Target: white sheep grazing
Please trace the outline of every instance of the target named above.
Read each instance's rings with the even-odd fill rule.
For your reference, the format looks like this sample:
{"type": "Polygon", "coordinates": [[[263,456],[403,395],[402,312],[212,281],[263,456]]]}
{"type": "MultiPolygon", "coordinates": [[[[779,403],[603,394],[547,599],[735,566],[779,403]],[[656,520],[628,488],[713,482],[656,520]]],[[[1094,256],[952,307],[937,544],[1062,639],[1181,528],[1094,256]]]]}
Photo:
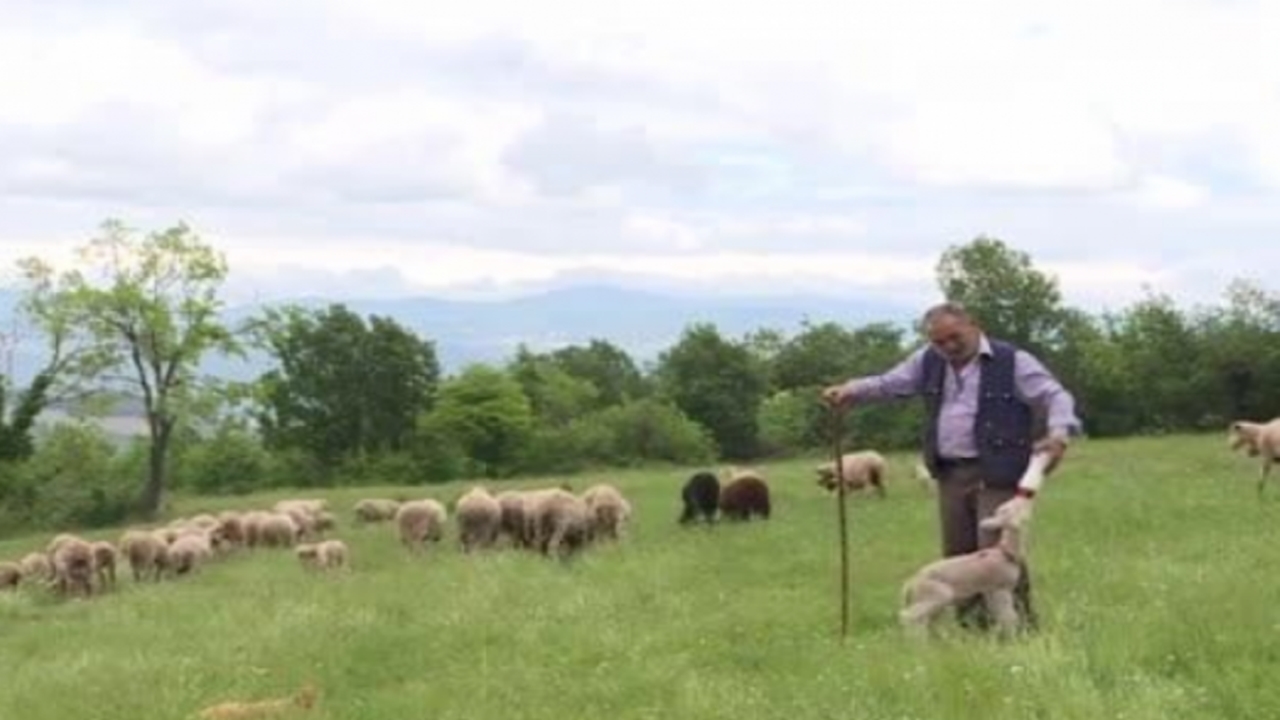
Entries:
{"type": "Polygon", "coordinates": [[[632,512],[632,506],[615,486],[605,483],[599,483],[588,488],[581,496],[587,508],[589,521],[589,539],[605,538],[613,540],[621,539],[623,530],[630,519],[632,512]]]}
{"type": "Polygon", "coordinates": [[[172,576],[176,576],[189,574],[212,557],[213,551],[209,535],[193,532],[181,535],[171,544],[167,548],[165,558],[166,567],[172,576]]]}
{"type": "Polygon", "coordinates": [[[266,547],[293,547],[303,532],[293,516],[284,512],[268,512],[258,517],[255,528],[257,544],[266,547]]]}
{"type": "Polygon", "coordinates": [[[549,556],[553,554],[565,559],[584,548],[590,540],[590,521],[586,503],[582,499],[568,491],[557,488],[548,491],[536,501],[534,510],[535,534],[534,547],[549,556]]]}
{"type": "Polygon", "coordinates": [[[928,635],[936,619],[944,609],[978,595],[983,596],[1002,636],[1007,638],[1016,631],[1018,618],[1014,602],[1014,590],[1020,578],[1025,528],[1032,514],[1032,500],[1024,497],[1015,497],[998,507],[992,515],[981,520],[979,524],[983,530],[1000,532],[999,540],[995,546],[962,555],[941,559],[925,566],[903,585],[902,598],[904,606],[899,615],[900,621],[908,631],[917,636],[928,635]]]}
{"type": "Polygon", "coordinates": [[[95,573],[100,588],[114,588],[116,582],[117,550],[110,542],[102,541],[95,541],[89,544],[93,553],[95,573]]]}
{"type": "Polygon", "coordinates": [[[1261,467],[1257,487],[1257,495],[1261,498],[1273,463],[1280,462],[1280,417],[1265,423],[1238,420],[1231,423],[1228,434],[1230,449],[1235,450],[1244,448],[1250,457],[1261,457],[1261,467]]]}
{"type": "Polygon", "coordinates": [[[318,570],[325,569],[336,569],[346,567],[349,554],[348,546],[342,540],[332,539],[316,543],[307,543],[298,545],[295,549],[295,554],[305,568],[318,570]]]}
{"type": "Polygon", "coordinates": [[[375,523],[393,520],[401,502],[391,499],[363,499],[354,504],[353,511],[358,523],[375,523]]]}
{"type": "Polygon", "coordinates": [[[435,499],[426,498],[403,503],[396,512],[395,520],[401,542],[413,552],[419,551],[427,541],[438,542],[443,539],[444,527],[448,514],[444,505],[435,499]]]}
{"type": "Polygon", "coordinates": [[[93,595],[93,579],[95,568],[93,549],[89,542],[71,535],[59,535],[50,544],[50,555],[54,571],[56,590],[64,596],[77,589],[86,597],[93,595]]]}
{"type": "Polygon", "coordinates": [[[125,531],[118,544],[121,553],[128,560],[135,582],[140,582],[149,574],[156,583],[161,579],[165,566],[168,544],[158,531],[134,530],[125,531]]]}
{"type": "Polygon", "coordinates": [[[476,485],[458,499],[454,512],[457,523],[459,541],[463,552],[470,552],[474,549],[491,547],[495,543],[501,527],[502,509],[497,499],[484,488],[476,485]]]}
{"type": "Polygon", "coordinates": [[[508,536],[513,547],[522,548],[527,547],[524,516],[524,491],[516,490],[508,490],[500,493],[495,497],[500,507],[500,533],[508,536]]]}
{"type": "MultiPolygon", "coordinates": [[[[857,491],[869,486],[874,487],[879,497],[885,497],[884,481],[887,469],[887,463],[884,457],[875,450],[858,451],[841,455],[841,468],[843,476],[843,483],[847,491],[857,491]]],[[[828,461],[814,468],[818,476],[817,484],[828,490],[837,490],[835,461],[828,461]]]]}

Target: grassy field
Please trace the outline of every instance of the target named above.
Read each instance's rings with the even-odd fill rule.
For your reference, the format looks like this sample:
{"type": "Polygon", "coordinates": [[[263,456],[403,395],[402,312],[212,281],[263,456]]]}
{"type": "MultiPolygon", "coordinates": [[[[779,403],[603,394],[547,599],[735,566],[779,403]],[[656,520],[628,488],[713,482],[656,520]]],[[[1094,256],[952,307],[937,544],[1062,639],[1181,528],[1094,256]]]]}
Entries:
{"type": "MultiPolygon", "coordinates": [[[[280,696],[314,681],[322,697],[309,717],[360,720],[578,718],[691,720],[702,718],[1020,719],[1280,718],[1280,581],[1275,571],[1280,533],[1280,485],[1261,506],[1253,493],[1254,463],[1228,453],[1222,436],[1205,437],[1081,443],[1046,488],[1030,536],[1035,594],[1044,627],[1040,635],[1008,645],[956,631],[929,646],[906,643],[894,619],[902,580],[938,552],[935,501],[910,479],[910,457],[896,457],[889,499],[850,497],[853,629],[844,644],[839,639],[836,503],[814,486],[809,461],[768,466],[776,515],[766,523],[681,530],[674,524],[684,472],[619,473],[612,476],[637,505],[636,523],[623,545],[596,548],[569,566],[507,551],[464,558],[452,541],[429,557],[407,558],[390,527],[352,528],[346,508],[358,497],[392,489],[324,492],[344,514],[338,534],[353,547],[353,572],[343,577],[305,576],[290,553],[265,550],[210,566],[197,577],[153,586],[122,581],[120,592],[90,601],[57,602],[25,594],[0,597],[0,718],[16,720],[154,720],[191,717],[201,707],[224,700],[280,696]]],[[[183,500],[180,511],[269,505],[282,494],[230,500],[183,500]]],[[[0,543],[0,558],[15,558],[49,540],[45,535],[0,543]]],[[[449,500],[461,491],[455,484],[426,492],[449,500]]]]}

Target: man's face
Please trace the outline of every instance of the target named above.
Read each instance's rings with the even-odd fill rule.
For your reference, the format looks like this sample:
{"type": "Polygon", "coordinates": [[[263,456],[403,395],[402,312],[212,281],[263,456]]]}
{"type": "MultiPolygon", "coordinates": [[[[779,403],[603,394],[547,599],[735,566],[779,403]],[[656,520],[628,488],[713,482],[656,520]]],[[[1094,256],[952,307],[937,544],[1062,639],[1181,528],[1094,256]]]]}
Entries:
{"type": "Polygon", "coordinates": [[[964,362],[976,355],[979,345],[979,329],[972,321],[949,315],[942,315],[932,320],[927,329],[929,340],[933,346],[951,362],[964,362]]]}

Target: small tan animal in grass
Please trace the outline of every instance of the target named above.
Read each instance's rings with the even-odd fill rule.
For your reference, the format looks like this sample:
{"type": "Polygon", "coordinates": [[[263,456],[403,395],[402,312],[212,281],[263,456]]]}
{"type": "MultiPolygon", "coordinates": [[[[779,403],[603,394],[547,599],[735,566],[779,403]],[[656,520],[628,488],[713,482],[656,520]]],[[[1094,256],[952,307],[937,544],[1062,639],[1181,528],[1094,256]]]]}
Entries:
{"type": "Polygon", "coordinates": [[[1014,589],[1020,577],[1024,546],[1025,528],[1032,514],[1032,499],[1016,497],[999,506],[992,515],[981,520],[979,524],[983,530],[1001,532],[997,545],[966,554],[942,559],[922,567],[903,587],[903,607],[899,615],[901,623],[908,632],[917,637],[928,635],[936,619],[943,610],[976,595],[983,595],[1002,637],[1010,637],[1017,629],[1018,618],[1014,603],[1014,589]]]}
{"type": "Polygon", "coordinates": [[[309,710],[314,707],[318,694],[317,688],[308,683],[293,697],[288,697],[248,702],[232,701],[208,707],[201,711],[198,716],[202,720],[256,720],[266,718],[288,717],[291,710],[309,710]]]}

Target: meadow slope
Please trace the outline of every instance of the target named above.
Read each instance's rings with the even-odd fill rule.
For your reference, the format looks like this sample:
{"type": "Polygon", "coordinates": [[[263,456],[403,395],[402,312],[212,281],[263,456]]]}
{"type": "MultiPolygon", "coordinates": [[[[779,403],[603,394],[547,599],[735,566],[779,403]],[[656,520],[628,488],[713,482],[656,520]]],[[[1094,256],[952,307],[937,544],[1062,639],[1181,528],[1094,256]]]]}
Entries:
{"type": "MultiPolygon", "coordinates": [[[[184,581],[135,586],[125,570],[119,592],[87,602],[56,602],[26,594],[0,596],[0,718],[19,720],[172,720],[219,701],[283,695],[312,680],[323,694],[310,718],[451,720],[584,718],[690,720],[705,718],[1017,719],[1280,718],[1280,583],[1275,572],[1280,522],[1280,482],[1260,506],[1253,490],[1255,463],[1227,452],[1223,436],[1082,442],[1046,486],[1030,537],[1035,594],[1045,630],[1009,646],[955,632],[932,646],[910,645],[894,620],[901,581],[938,552],[935,502],[910,477],[910,456],[894,456],[889,498],[850,497],[854,627],[846,643],[838,640],[836,504],[813,484],[812,459],[766,466],[775,496],[775,519],[744,525],[680,530],[674,523],[684,471],[619,472],[609,475],[633,500],[638,515],[629,537],[620,546],[595,548],[569,566],[510,551],[465,557],[456,548],[451,520],[449,540],[426,557],[410,558],[396,543],[391,525],[354,528],[348,508],[356,498],[404,492],[393,488],[321,491],[341,514],[337,534],[353,547],[353,572],[343,577],[306,576],[288,551],[261,551],[223,561],[184,581]]],[[[284,493],[231,499],[181,499],[179,512],[271,505],[284,493]]],[[[0,558],[14,559],[48,541],[50,534],[0,542],[0,558]]],[[[465,487],[457,484],[406,491],[452,501],[465,487]]],[[[579,489],[598,476],[571,479],[579,489]]],[[[116,539],[116,530],[88,535],[116,539]]]]}

